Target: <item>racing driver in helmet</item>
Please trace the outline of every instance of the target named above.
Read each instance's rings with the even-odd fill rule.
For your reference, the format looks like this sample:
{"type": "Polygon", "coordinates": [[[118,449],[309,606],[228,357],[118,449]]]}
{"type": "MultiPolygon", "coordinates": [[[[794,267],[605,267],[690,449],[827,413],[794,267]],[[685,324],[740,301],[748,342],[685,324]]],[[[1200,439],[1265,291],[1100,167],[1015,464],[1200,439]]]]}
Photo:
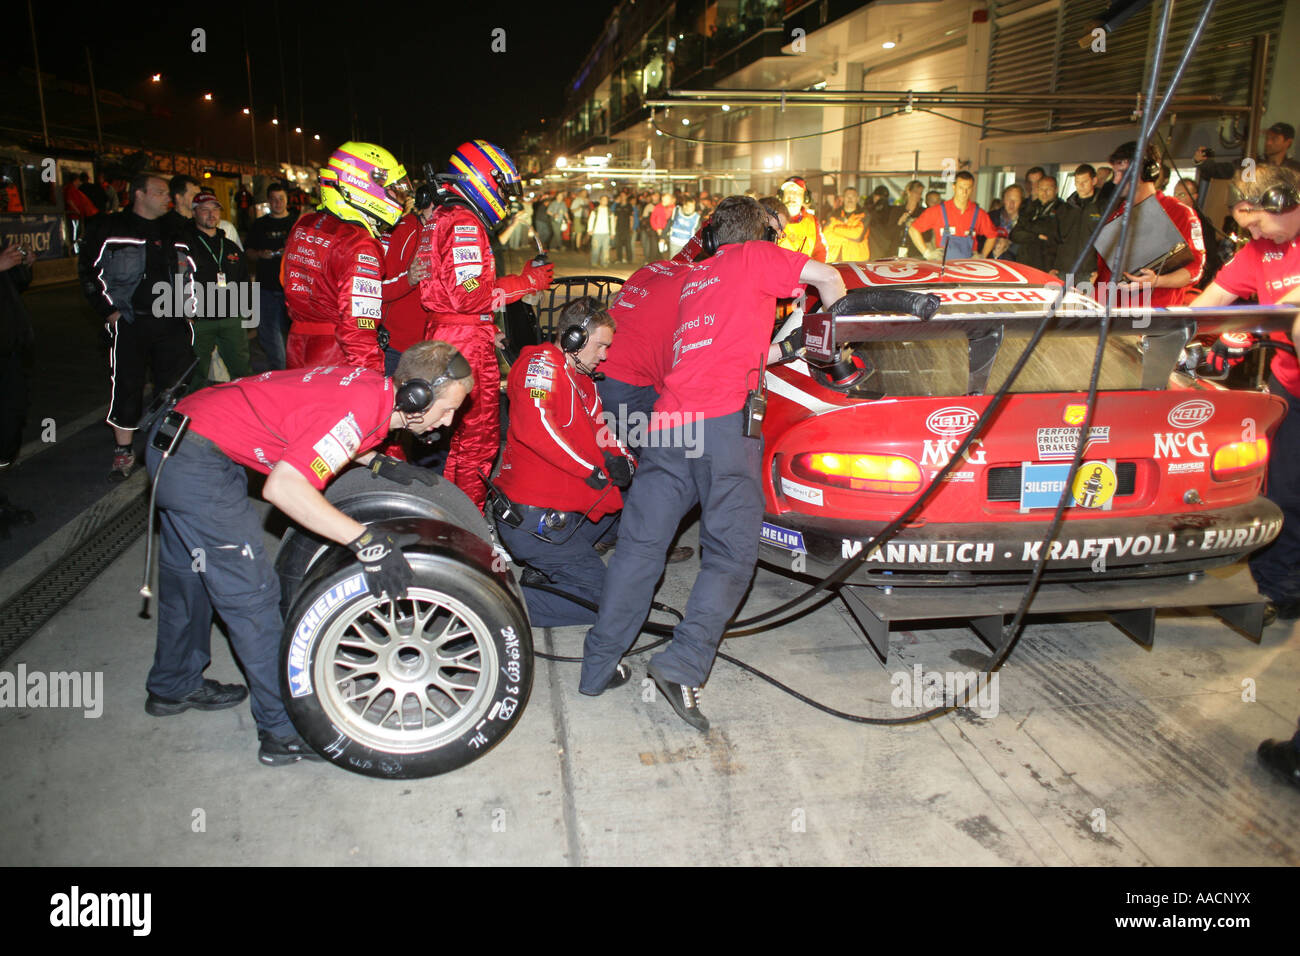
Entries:
{"type": "Polygon", "coordinates": [[[448,170],[438,178],[438,206],[422,232],[417,257],[423,264],[419,295],[430,316],[425,338],[445,341],[455,346],[472,366],[475,386],[462,407],[462,419],[453,433],[443,476],[461,488],[482,511],[487,491],[479,472],[490,472],[500,443],[499,405],[500,375],[495,352],[496,332],[492,313],[528,294],[546,289],[553,279],[552,264],[526,264],[521,274],[497,277],[489,235],[509,214],[511,202],[519,202],[521,178],[507,152],[482,139],[463,143],[451,156],[448,170]]]}
{"type": "Polygon", "coordinates": [[[384,371],[384,355],[378,337],[382,314],[383,250],[378,235],[392,229],[403,215],[412,189],[404,167],[384,148],[370,143],[346,142],[333,153],[320,174],[321,200],[318,211],[300,217],[287,238],[281,266],[286,305],[292,321],[286,345],[287,368],[349,365],[384,371]]]}

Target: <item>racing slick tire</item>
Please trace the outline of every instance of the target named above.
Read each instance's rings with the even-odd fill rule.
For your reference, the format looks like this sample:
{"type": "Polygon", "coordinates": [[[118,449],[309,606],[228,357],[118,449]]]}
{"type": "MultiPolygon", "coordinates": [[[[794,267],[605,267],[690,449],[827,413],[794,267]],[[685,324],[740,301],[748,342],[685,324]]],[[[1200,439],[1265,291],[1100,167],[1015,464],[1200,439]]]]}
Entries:
{"type": "MultiPolygon", "coordinates": [[[[405,485],[376,475],[362,466],[347,470],[328,486],[324,496],[340,511],[365,524],[391,518],[430,518],[454,524],[489,542],[493,539],[486,519],[469,498],[454,484],[431,472],[434,482],[431,486],[418,481],[405,485]]],[[[287,615],[309,570],[333,543],[299,527],[293,527],[283,536],[275,565],[281,583],[281,613],[287,615]]]]}
{"type": "Polygon", "coordinates": [[[339,767],[362,775],[391,779],[420,778],[453,771],[482,756],[511,732],[527,705],[533,678],[532,636],[522,603],[487,565],[491,548],[440,523],[452,533],[450,548],[406,547],[404,551],[415,577],[402,600],[376,599],[366,588],[364,573],[349,553],[336,549],[311,573],[287,618],[280,656],[281,693],[293,725],[312,748],[339,767]]]}

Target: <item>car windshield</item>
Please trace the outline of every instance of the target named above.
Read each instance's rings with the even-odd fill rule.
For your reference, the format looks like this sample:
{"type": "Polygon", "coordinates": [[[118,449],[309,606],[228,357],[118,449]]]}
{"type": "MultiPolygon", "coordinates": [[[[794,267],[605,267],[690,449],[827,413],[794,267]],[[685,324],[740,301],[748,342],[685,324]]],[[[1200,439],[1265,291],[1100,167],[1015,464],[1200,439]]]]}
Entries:
{"type": "MultiPolygon", "coordinates": [[[[893,396],[955,396],[969,393],[970,363],[967,339],[956,338],[919,341],[874,341],[857,346],[877,370],[864,387],[893,396]]],[[[1012,393],[1083,391],[1088,390],[1097,339],[1078,336],[1049,336],[1043,339],[1013,386],[1012,393]]],[[[1142,388],[1142,356],[1140,335],[1111,335],[1107,342],[1099,383],[1100,390],[1127,390],[1142,388]]],[[[992,393],[1002,386],[1028,342],[1029,334],[1007,334],[999,350],[984,393],[992,393]]]]}

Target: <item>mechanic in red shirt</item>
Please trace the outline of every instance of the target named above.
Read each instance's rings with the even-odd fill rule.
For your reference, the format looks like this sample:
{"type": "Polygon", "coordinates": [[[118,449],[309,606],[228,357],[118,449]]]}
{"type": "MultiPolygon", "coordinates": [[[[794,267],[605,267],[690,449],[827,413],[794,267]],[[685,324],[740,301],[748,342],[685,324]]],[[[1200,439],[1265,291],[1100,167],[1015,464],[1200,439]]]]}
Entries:
{"type": "MultiPolygon", "coordinates": [[[[1202,229],[1195,211],[1172,197],[1159,193],[1156,184],[1161,175],[1161,163],[1153,148],[1148,146],[1138,177],[1135,204],[1154,199],[1166,213],[1183,238],[1193,258],[1187,265],[1167,273],[1158,275],[1150,269],[1143,269],[1136,273],[1123,273],[1127,282],[1114,283],[1117,289],[1123,289],[1132,294],[1150,288],[1150,306],[1160,308],[1185,304],[1189,288],[1201,279],[1205,263],[1205,247],[1202,229]]],[[[1135,156],[1136,142],[1121,144],[1111,158],[1117,180],[1122,177],[1135,156]]],[[[1097,287],[1099,291],[1107,289],[1113,275],[1103,257],[1098,253],[1097,287]]],[[[1107,221],[1111,221],[1123,214],[1127,198],[1121,200],[1107,221]]]]}
{"type": "Polygon", "coordinates": [[[428,272],[420,282],[420,298],[425,309],[432,313],[426,336],[452,343],[463,353],[474,371],[476,384],[452,437],[443,476],[457,485],[482,509],[487,491],[480,473],[490,471],[500,445],[499,405],[500,375],[495,350],[498,336],[492,313],[530,293],[546,289],[552,281],[554,266],[527,264],[520,275],[497,277],[489,232],[505,218],[511,201],[519,201],[520,177],[506,152],[483,139],[464,143],[454,152],[435,199],[436,207],[429,225],[422,230],[418,254],[428,272]]]}
{"type": "Polygon", "coordinates": [[[202,677],[210,661],[212,611],[220,614],[252,690],[251,708],[260,737],[259,761],[273,765],[317,758],[296,733],[281,701],[277,664],[282,627],[279,582],[265,547],[261,519],[247,496],[246,467],[267,475],[262,496],[307,530],[351,548],[361,562],[372,594],[402,595],[413,574],[391,534],[377,535],[335,508],[321,493],[328,482],[354,459],[399,482],[410,484],[419,469],[370,453],[392,429],[405,428],[417,434],[447,425],[472,385],[472,375],[463,358],[449,344],[429,342],[407,350],[392,380],[373,370],[346,366],[270,372],[207,388],[183,399],[152,433],[145,458],[161,513],[159,600],[156,655],[147,682],[147,713],[166,717],[188,709],[215,710],[237,705],[249,690],[202,677]],[[165,468],[156,442],[163,424],[173,424],[178,413],[190,420],[165,468]]]}
{"type": "Polygon", "coordinates": [[[701,565],[685,613],[670,645],[650,662],[649,673],[678,715],[702,732],[709,724],[699,711],[698,690],[709,674],[723,630],[743,597],[755,569],[763,511],[761,437],[747,437],[747,394],[761,387],[765,364],[784,350],[770,341],[777,299],[791,296],[799,283],[814,283],[824,303],[834,303],[846,293],[836,268],[762,240],[770,227],[769,213],[755,198],[734,195],[720,202],[710,222],[719,248],[712,257],[692,266],[681,288],[671,360],[655,410],[655,439],[643,449],[640,470],[627,495],[618,541],[606,575],[597,624],[586,634],[580,692],[595,696],[624,679],[619,660],[630,649],[645,620],[678,522],[698,502],[701,507],[701,565]]]}
{"type": "Polygon", "coordinates": [[[322,201],[318,211],[299,217],[286,241],[281,266],[286,306],[292,321],[286,344],[286,368],[334,365],[356,365],[382,372],[385,360],[377,338],[382,309],[383,249],[376,235],[397,225],[411,191],[404,167],[386,150],[371,143],[347,142],[333,153],[320,175],[322,201]]]}
{"type": "MultiPolygon", "coordinates": [[[[1229,212],[1241,228],[1249,230],[1252,240],[1221,268],[1207,289],[1191,302],[1192,306],[1220,306],[1254,295],[1261,304],[1300,304],[1300,176],[1288,167],[1259,165],[1252,170],[1250,182],[1245,179],[1246,170],[1238,170],[1229,187],[1229,212]]],[[[1253,554],[1248,561],[1257,586],[1270,602],[1265,613],[1265,625],[1277,618],[1292,620],[1300,617],[1300,367],[1294,354],[1277,349],[1272,356],[1269,389],[1287,400],[1289,409],[1272,438],[1268,466],[1266,496],[1282,509],[1284,520],[1281,532],[1269,546],[1253,554]]],[[[1289,740],[1264,740],[1256,751],[1261,762],[1290,785],[1300,787],[1300,731],[1289,740]]],[[[1300,322],[1291,333],[1290,342],[1300,348],[1300,322]]],[[[1287,336],[1276,332],[1272,337],[1287,342],[1287,336]]]]}
{"type": "Polygon", "coordinates": [[[497,489],[504,498],[494,497],[492,511],[502,543],[516,561],[529,569],[522,581],[533,627],[551,627],[593,623],[596,613],[565,598],[529,585],[542,583],[596,603],[600,598],[607,568],[592,546],[610,531],[624,502],[620,493],[631,482],[636,460],[607,428],[593,376],[614,338],[615,321],[592,297],[585,296],[568,303],[558,316],[559,342],[526,347],[512,367],[506,384],[511,412],[497,489]]]}
{"type": "Polygon", "coordinates": [[[997,241],[997,229],[986,212],[970,200],[975,184],[973,175],[965,170],[958,171],[953,182],[953,199],[943,201],[927,208],[908,227],[908,234],[916,248],[930,261],[939,261],[945,258],[988,258],[997,241]],[[922,234],[931,231],[939,239],[933,248],[926,242],[922,234]],[[976,237],[984,237],[982,248],[976,237]]]}

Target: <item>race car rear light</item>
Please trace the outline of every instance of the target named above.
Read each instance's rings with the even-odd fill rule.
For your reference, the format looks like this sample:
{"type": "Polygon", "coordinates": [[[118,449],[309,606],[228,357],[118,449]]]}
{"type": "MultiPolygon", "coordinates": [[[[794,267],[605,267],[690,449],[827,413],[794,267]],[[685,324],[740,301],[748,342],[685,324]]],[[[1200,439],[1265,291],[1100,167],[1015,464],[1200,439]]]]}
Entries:
{"type": "Polygon", "coordinates": [[[916,462],[903,456],[856,453],[823,453],[803,453],[795,458],[791,465],[793,472],[800,477],[827,485],[861,491],[903,494],[917,492],[921,486],[921,472],[916,462]]]}
{"type": "Polygon", "coordinates": [[[1269,447],[1266,437],[1253,440],[1233,442],[1219,447],[1214,453],[1212,463],[1212,475],[1217,480],[1234,480],[1262,470],[1267,462],[1269,447]]]}

